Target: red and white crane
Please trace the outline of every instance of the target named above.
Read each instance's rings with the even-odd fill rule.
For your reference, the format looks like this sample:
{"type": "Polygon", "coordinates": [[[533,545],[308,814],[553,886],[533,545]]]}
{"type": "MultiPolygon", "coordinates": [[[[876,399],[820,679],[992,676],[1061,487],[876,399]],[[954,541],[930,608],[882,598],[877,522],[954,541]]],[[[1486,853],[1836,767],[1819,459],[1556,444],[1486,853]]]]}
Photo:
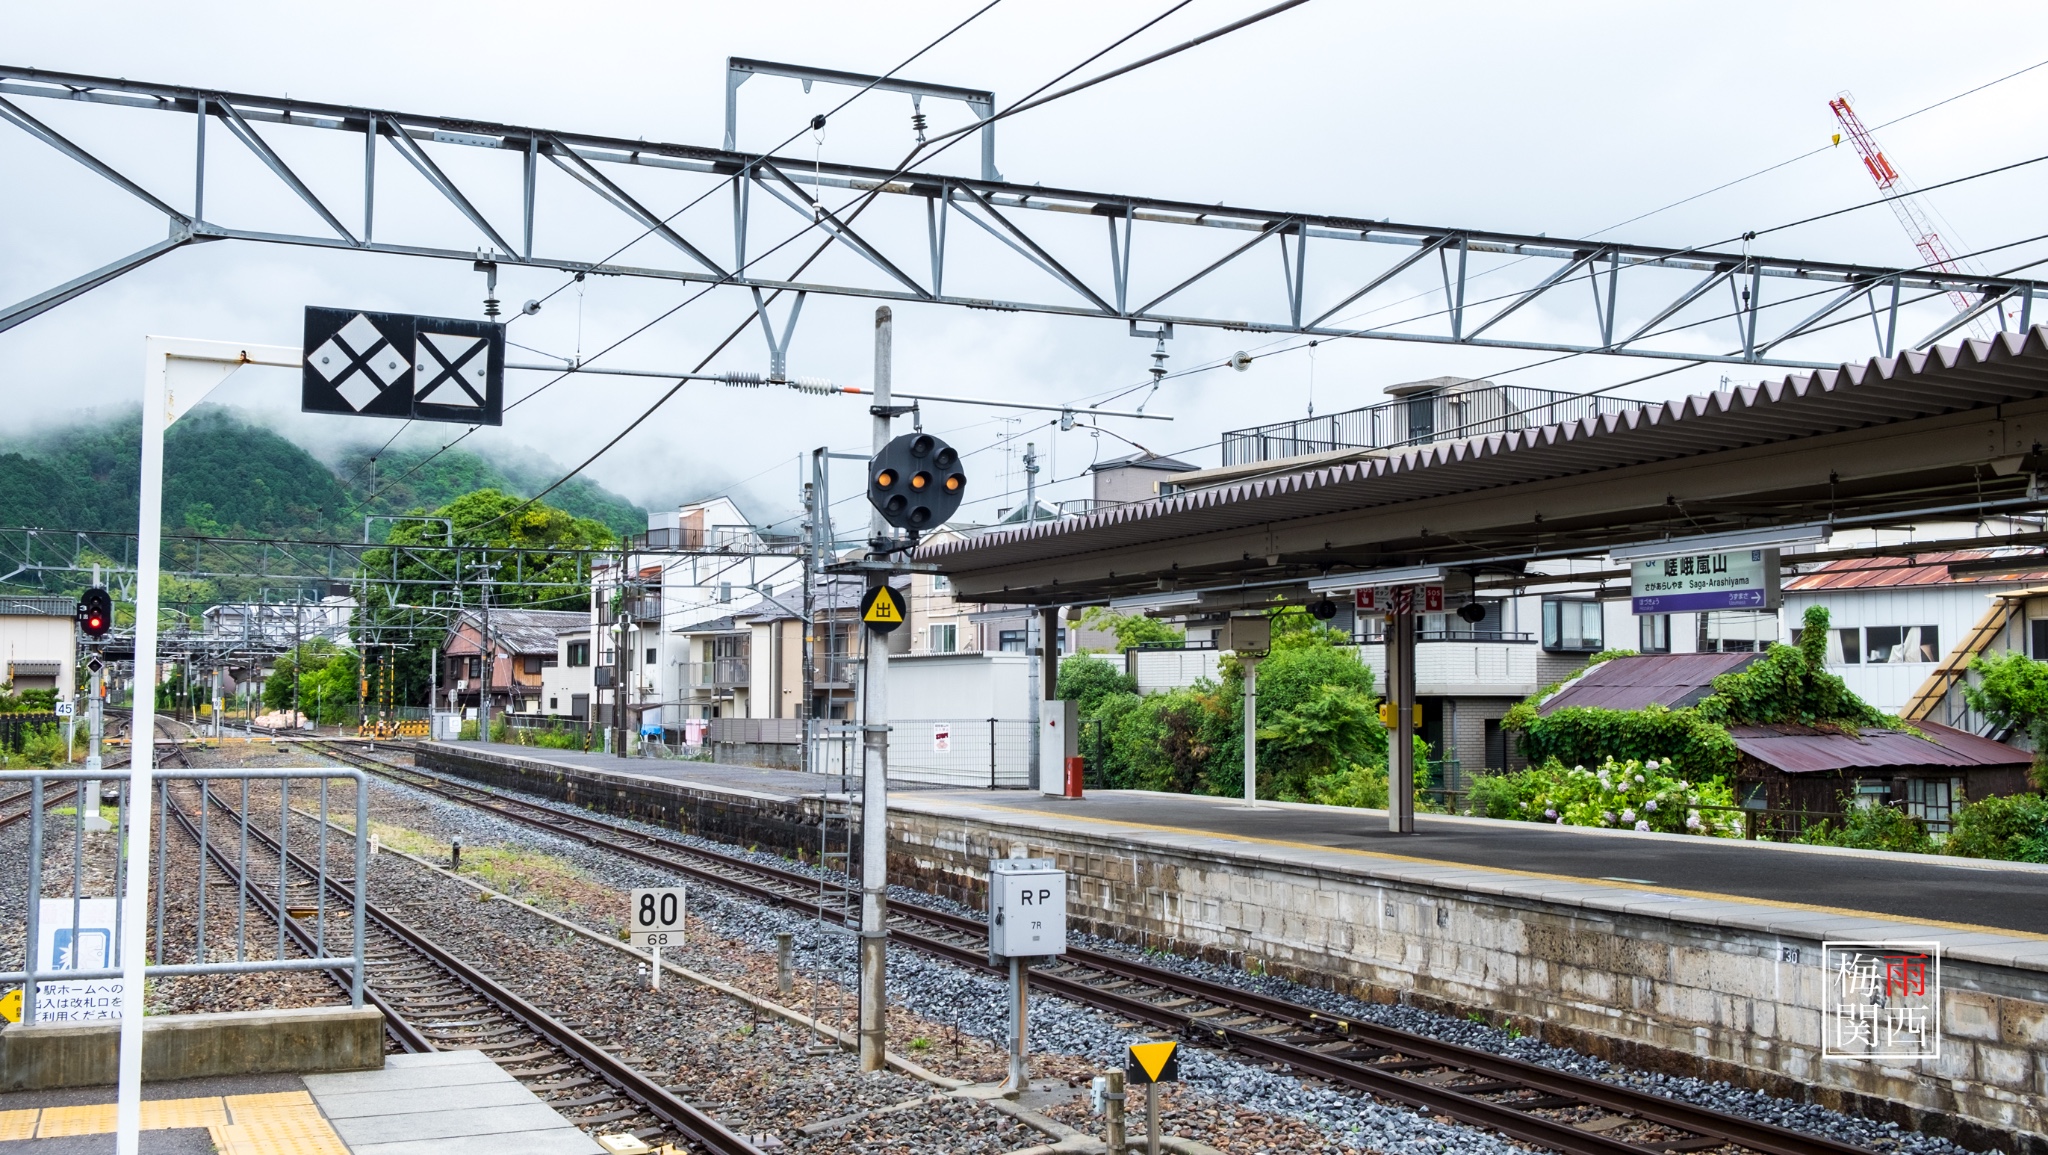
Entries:
{"type": "MultiPolygon", "coordinates": [[[[1829,102],[1842,131],[1834,137],[1837,146],[1846,138],[1853,144],[1881,194],[1922,255],[1924,267],[1964,278],[1974,273],[1955,258],[1915,198],[1920,195],[1896,169],[1851,106],[1851,94],[1845,91],[1829,102]]],[[[1947,294],[1960,315],[1978,306],[1976,295],[1953,288],[1947,294]]],[[[1989,331],[1980,319],[1971,326],[1979,337],[1989,337],[1989,331]]]]}

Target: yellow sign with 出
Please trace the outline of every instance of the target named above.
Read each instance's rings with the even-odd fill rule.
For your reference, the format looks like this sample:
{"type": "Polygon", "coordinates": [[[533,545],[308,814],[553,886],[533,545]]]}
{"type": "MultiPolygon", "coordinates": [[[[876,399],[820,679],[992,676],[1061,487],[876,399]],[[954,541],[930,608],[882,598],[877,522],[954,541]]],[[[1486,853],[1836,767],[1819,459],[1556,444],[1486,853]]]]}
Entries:
{"type": "Polygon", "coordinates": [[[23,1000],[23,994],[21,988],[15,988],[0,996],[0,1018],[8,1022],[18,1023],[21,1019],[23,1000]]]}
{"type": "Polygon", "coordinates": [[[868,628],[879,634],[886,634],[903,625],[907,617],[902,594],[889,585],[883,584],[869,591],[861,603],[861,618],[868,628]]]}

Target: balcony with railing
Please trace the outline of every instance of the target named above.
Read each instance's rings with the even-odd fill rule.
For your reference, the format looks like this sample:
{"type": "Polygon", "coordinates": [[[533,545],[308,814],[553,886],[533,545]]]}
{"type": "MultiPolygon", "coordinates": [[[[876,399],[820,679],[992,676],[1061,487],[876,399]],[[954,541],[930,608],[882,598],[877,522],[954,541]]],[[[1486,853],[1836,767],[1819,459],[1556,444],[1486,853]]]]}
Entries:
{"type": "Polygon", "coordinates": [[[1363,408],[1226,432],[1222,436],[1222,464],[1227,467],[1350,449],[1385,449],[1477,437],[1580,420],[1590,416],[1623,412],[1640,407],[1642,403],[1608,395],[1591,396],[1529,387],[1477,383],[1430,391],[1363,408]]]}
{"type": "Polygon", "coordinates": [[[680,665],[681,685],[687,692],[700,697],[708,693],[718,693],[749,685],[751,681],[751,663],[749,657],[726,657],[707,662],[684,663],[680,665]]]}

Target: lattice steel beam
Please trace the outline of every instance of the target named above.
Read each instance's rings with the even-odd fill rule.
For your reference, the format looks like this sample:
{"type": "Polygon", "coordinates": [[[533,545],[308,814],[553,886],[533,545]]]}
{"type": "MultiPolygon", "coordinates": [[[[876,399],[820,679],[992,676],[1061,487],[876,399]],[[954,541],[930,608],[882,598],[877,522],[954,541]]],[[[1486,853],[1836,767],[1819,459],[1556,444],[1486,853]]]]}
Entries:
{"type": "Polygon", "coordinates": [[[1958,290],[1979,298],[1978,313],[2025,326],[2048,281],[1943,272],[1521,234],[1154,198],[851,165],[273,97],[0,66],[0,118],[126,190],[170,220],[172,240],[0,311],[3,331],[188,241],[230,239],[465,261],[485,255],[501,263],[576,272],[1254,332],[1807,368],[1891,354],[1901,314],[1938,327],[1922,346],[1953,328],[1942,295],[1958,290]],[[181,118],[217,119],[263,160],[266,170],[232,179],[263,182],[315,209],[329,233],[267,232],[205,217],[204,128],[193,132],[194,188],[189,214],[5,98],[45,98],[103,110],[168,114],[158,124],[176,134],[181,118]],[[682,258],[674,263],[593,263],[589,253],[535,253],[536,187],[543,157],[589,195],[581,210],[613,217],[658,242],[644,252],[682,258]],[[339,189],[318,190],[282,163],[256,124],[360,136],[363,226],[358,236],[339,222],[339,189]],[[414,188],[446,201],[466,222],[428,246],[374,240],[374,169],[381,150],[395,150],[421,178],[414,188]],[[1002,244],[971,270],[1003,285],[1006,297],[974,297],[947,292],[946,221],[957,212],[1002,244]],[[474,198],[431,154],[456,147],[513,154],[501,175],[504,197],[474,198]],[[734,182],[730,223],[660,215],[724,181],[734,182]],[[793,272],[817,244],[842,247],[862,260],[853,273],[793,272]],[[1076,219],[1102,218],[1110,231],[1106,261],[1081,261],[1076,219]],[[671,180],[659,202],[604,175],[608,164],[671,180]],[[748,220],[756,185],[805,219],[748,220]],[[877,194],[858,230],[831,190],[877,194]],[[1417,317],[1373,326],[1357,318],[1406,301],[1417,317]],[[478,203],[521,205],[517,230],[502,229],[478,203]],[[776,254],[752,258],[800,230],[814,235],[776,254]],[[1593,301],[1550,290],[1584,278],[1593,301]],[[1709,291],[1728,280],[1732,306],[1709,304],[1709,291]],[[1441,288],[1418,267],[1433,252],[1440,266],[1441,288]],[[1277,275],[1253,250],[1277,249],[1277,275]],[[1863,336],[1859,317],[1868,310],[1875,338],[1863,336]],[[1486,319],[1468,328],[1465,314],[1477,307],[1486,319]],[[1550,314],[1522,310],[1541,296],[1550,314]]]}

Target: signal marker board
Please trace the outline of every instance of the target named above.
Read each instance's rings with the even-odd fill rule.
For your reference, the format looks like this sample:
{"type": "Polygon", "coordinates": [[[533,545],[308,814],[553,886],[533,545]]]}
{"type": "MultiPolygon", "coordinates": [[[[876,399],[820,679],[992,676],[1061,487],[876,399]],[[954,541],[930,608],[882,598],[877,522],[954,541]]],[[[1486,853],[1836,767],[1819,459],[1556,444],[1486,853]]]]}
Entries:
{"type": "Polygon", "coordinates": [[[1178,1056],[1178,1043],[1171,1040],[1128,1045],[1127,1080],[1134,1084],[1147,1084],[1179,1081],[1178,1056]]]}
{"type": "Polygon", "coordinates": [[[869,591],[861,603],[861,619],[874,633],[886,635],[904,624],[907,616],[903,595],[891,586],[882,584],[869,591]]]}

